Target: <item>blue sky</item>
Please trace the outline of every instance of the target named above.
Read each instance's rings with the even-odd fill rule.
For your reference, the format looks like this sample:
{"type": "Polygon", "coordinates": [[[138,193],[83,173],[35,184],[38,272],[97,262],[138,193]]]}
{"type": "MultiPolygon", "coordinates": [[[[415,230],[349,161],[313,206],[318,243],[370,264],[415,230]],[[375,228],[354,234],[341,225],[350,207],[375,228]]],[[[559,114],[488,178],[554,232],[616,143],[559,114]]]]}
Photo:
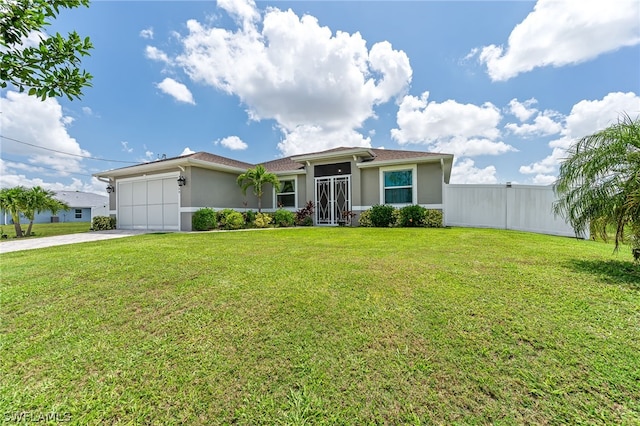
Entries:
{"type": "Polygon", "coordinates": [[[575,140],[615,122],[621,113],[640,115],[640,3],[635,0],[593,1],[562,0],[516,1],[271,1],[257,2],[226,0],[222,1],[94,1],[89,7],[63,11],[47,33],[75,31],[92,39],[95,48],[82,64],[94,76],[93,87],[86,88],[82,100],[52,99],[42,102],[8,88],[0,96],[2,186],[21,185],[104,193],[104,184],[91,177],[91,173],[190,152],[205,151],[252,163],[340,146],[365,146],[449,153],[456,155],[451,183],[491,183],[552,184],[567,147],[575,140]]]}

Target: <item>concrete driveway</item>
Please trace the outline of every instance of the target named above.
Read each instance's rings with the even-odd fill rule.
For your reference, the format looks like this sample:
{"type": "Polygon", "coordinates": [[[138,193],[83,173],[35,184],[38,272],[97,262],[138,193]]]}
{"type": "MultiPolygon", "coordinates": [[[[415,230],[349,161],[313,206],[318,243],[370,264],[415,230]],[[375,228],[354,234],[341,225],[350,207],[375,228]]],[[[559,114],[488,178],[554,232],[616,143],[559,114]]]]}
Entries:
{"type": "Polygon", "coordinates": [[[148,233],[150,231],[124,230],[111,230],[107,231],[98,231],[65,235],[36,238],[12,239],[6,241],[0,242],[0,253],[5,253],[24,250],[28,250],[54,246],[77,243],[86,242],[97,241],[116,238],[120,238],[148,233]]]}

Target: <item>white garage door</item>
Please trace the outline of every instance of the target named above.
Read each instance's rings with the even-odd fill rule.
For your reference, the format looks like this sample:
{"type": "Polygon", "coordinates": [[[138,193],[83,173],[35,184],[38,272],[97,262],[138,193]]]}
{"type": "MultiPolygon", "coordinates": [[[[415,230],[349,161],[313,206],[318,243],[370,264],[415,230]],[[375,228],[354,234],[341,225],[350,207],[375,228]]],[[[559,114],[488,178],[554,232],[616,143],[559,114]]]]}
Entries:
{"type": "Polygon", "coordinates": [[[145,179],[130,181],[120,181],[116,192],[118,199],[118,228],[125,229],[166,230],[179,230],[179,195],[176,177],[150,177],[145,179]]]}

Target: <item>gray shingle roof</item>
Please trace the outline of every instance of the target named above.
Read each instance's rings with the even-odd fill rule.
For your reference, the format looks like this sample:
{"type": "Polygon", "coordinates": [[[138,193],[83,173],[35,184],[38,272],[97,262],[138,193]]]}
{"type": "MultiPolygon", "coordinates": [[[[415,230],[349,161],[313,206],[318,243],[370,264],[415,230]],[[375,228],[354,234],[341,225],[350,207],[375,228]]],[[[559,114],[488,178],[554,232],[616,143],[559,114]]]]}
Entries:
{"type": "Polygon", "coordinates": [[[72,208],[84,208],[98,206],[108,205],[109,201],[108,197],[92,193],[76,191],[56,191],[55,198],[65,203],[72,208]]]}

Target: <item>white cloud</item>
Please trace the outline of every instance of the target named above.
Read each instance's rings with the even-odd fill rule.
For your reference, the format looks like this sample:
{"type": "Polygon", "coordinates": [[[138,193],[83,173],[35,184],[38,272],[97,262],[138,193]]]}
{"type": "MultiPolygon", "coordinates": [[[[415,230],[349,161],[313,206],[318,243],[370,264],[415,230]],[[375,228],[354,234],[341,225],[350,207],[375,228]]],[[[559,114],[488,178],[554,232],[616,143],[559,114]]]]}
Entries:
{"type": "Polygon", "coordinates": [[[624,113],[636,118],[640,113],[640,97],[632,92],[625,93],[619,92],[606,94],[601,100],[583,100],[574,105],[570,113],[564,120],[565,124],[561,132],[561,137],[550,142],[549,146],[552,150],[551,154],[539,161],[519,167],[520,173],[529,174],[548,175],[548,178],[536,176],[536,179],[550,179],[556,175],[559,166],[566,157],[566,150],[579,138],[592,134],[617,122],[624,113]]]}
{"type": "Polygon", "coordinates": [[[183,84],[176,81],[171,78],[166,78],[155,86],[161,90],[161,91],[171,96],[178,101],[195,105],[195,100],[194,102],[193,96],[189,89],[183,84]]]}
{"type": "Polygon", "coordinates": [[[130,148],[127,141],[121,141],[122,149],[122,151],[129,153],[133,152],[133,148],[130,148]]]}
{"type": "Polygon", "coordinates": [[[6,97],[0,97],[0,127],[4,136],[33,145],[37,145],[49,149],[47,150],[2,138],[2,149],[4,153],[28,157],[28,162],[34,164],[53,168],[59,171],[59,175],[67,175],[70,170],[76,171],[81,170],[81,163],[82,159],[76,156],[90,156],[89,152],[82,149],[77,141],[68,134],[67,127],[74,120],[70,117],[63,115],[62,108],[55,98],[48,98],[43,101],[33,96],[13,91],[6,91],[6,97]],[[67,155],[61,153],[73,154],[67,155]]]}
{"type": "Polygon", "coordinates": [[[496,175],[496,169],[493,165],[482,168],[475,167],[475,162],[470,159],[466,158],[464,159],[455,161],[452,169],[450,182],[453,184],[494,184],[498,182],[496,175]]]}
{"type": "Polygon", "coordinates": [[[248,148],[248,145],[237,136],[230,136],[224,138],[220,140],[215,141],[214,144],[219,144],[226,148],[233,150],[244,150],[248,148]]]}
{"type": "Polygon", "coordinates": [[[515,116],[522,122],[527,121],[531,116],[535,114],[538,110],[531,107],[537,103],[537,101],[534,97],[523,102],[519,102],[515,97],[509,103],[507,110],[507,112],[515,116]]]}
{"type": "Polygon", "coordinates": [[[145,51],[145,56],[149,59],[156,61],[167,63],[171,62],[170,61],[168,55],[164,52],[157,48],[153,46],[146,46],[145,51]]]}
{"type": "Polygon", "coordinates": [[[318,126],[310,126],[299,126],[291,131],[282,130],[284,138],[278,145],[279,150],[286,156],[295,155],[309,152],[326,150],[342,146],[357,147],[371,147],[371,141],[369,137],[365,138],[358,132],[348,129],[341,129],[328,131],[318,126]]]}
{"type": "Polygon", "coordinates": [[[193,154],[196,152],[192,150],[188,147],[184,147],[186,148],[179,154],[179,156],[183,156],[193,154]]]}
{"type": "Polygon", "coordinates": [[[55,181],[56,177],[52,177],[52,182],[39,177],[35,178],[29,178],[24,174],[19,171],[23,170],[30,172],[37,172],[46,175],[47,171],[46,169],[37,168],[33,169],[23,164],[16,163],[0,159],[0,187],[5,188],[9,187],[22,186],[29,187],[40,186],[46,189],[58,191],[62,190],[73,191],[79,191],[97,193],[101,195],[106,195],[105,184],[93,176],[88,183],[76,178],[71,178],[71,183],[66,183],[55,181]]]}
{"type": "Polygon", "coordinates": [[[82,112],[86,115],[90,116],[94,114],[93,113],[92,108],[84,106],[86,107],[82,107],[82,112]]]}
{"type": "Polygon", "coordinates": [[[554,175],[537,174],[533,179],[533,183],[539,185],[550,185],[556,182],[556,176],[554,175]]]}
{"type": "Polygon", "coordinates": [[[420,98],[408,95],[401,101],[397,115],[398,128],[390,130],[392,138],[402,145],[411,144],[423,144],[436,151],[450,153],[459,156],[496,155],[511,151],[517,151],[514,147],[497,140],[500,136],[498,125],[502,117],[499,110],[492,103],[486,103],[481,106],[470,104],[462,104],[452,100],[447,100],[441,103],[428,101],[429,92],[424,92],[420,98]]]}
{"type": "Polygon", "coordinates": [[[152,27],[150,27],[140,31],[139,36],[146,39],[153,39],[154,35],[154,32],[152,27]]]}
{"type": "Polygon", "coordinates": [[[223,1],[217,4],[237,19],[238,29],[233,31],[192,20],[187,22],[188,33],[178,39],[182,44],[182,51],[175,60],[193,81],[203,83],[238,97],[245,106],[251,120],[273,119],[286,138],[279,146],[287,153],[303,149],[313,151],[321,149],[320,144],[347,145],[348,140],[327,142],[329,135],[345,135],[362,143],[366,139],[353,133],[368,119],[375,116],[374,107],[405,93],[411,80],[412,70],[405,52],[396,50],[387,42],[374,43],[369,50],[366,42],[359,33],[333,32],[327,27],[321,26],[315,17],[307,15],[300,17],[290,10],[282,11],[272,6],[261,13],[252,1],[242,2],[223,1]],[[302,142],[295,137],[302,132],[317,135],[314,141],[302,142]]]}
{"type": "Polygon", "coordinates": [[[604,53],[640,43],[640,3],[636,0],[617,0],[613,3],[600,0],[566,1],[549,0],[538,0],[532,12],[519,24],[513,29],[509,37],[507,47],[492,45],[483,47],[479,54],[480,61],[486,65],[490,78],[495,81],[503,81],[538,67],[551,66],[557,67],[584,62],[604,53]]]}
{"type": "Polygon", "coordinates": [[[513,134],[524,137],[535,136],[546,136],[560,133],[563,129],[562,123],[555,120],[561,117],[557,112],[551,111],[545,111],[541,113],[538,113],[532,124],[525,123],[520,125],[513,123],[509,123],[505,125],[505,128],[512,132],[513,134]]]}

